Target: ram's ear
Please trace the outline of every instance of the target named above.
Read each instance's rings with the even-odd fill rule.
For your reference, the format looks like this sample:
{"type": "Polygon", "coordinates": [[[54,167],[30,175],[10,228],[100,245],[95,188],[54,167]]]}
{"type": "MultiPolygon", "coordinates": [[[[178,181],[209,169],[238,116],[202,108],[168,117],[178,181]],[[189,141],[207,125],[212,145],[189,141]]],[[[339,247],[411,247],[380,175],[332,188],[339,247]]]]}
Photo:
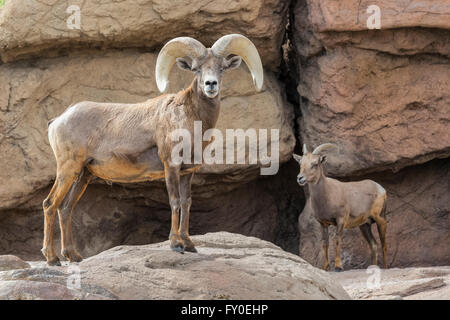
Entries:
{"type": "Polygon", "coordinates": [[[180,69],[185,70],[191,71],[191,63],[187,60],[183,58],[177,58],[176,61],[177,65],[180,69]]]}
{"type": "Polygon", "coordinates": [[[295,154],[293,154],[293,158],[299,163],[301,163],[302,156],[295,154]]]}
{"type": "Polygon", "coordinates": [[[228,59],[225,59],[224,64],[224,69],[227,70],[235,69],[239,67],[242,61],[242,58],[239,56],[234,56],[228,59]]]}
{"type": "Polygon", "coordinates": [[[320,164],[321,163],[325,163],[327,159],[328,158],[324,155],[321,155],[319,159],[320,164]]]}

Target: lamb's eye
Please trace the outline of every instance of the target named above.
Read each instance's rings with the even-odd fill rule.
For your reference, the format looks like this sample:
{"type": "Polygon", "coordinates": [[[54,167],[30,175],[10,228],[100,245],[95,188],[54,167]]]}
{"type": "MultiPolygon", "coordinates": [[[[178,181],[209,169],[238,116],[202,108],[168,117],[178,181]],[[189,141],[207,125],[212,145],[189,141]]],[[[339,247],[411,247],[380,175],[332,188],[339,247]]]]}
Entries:
{"type": "Polygon", "coordinates": [[[318,163],[314,163],[310,166],[313,168],[317,167],[318,163]]]}

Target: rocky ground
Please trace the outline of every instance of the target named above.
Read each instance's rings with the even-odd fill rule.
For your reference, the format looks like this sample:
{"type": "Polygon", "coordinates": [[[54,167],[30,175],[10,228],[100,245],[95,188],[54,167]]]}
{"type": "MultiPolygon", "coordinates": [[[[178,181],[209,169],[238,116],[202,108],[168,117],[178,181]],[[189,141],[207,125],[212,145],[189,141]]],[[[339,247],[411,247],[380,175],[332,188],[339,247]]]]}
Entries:
{"type": "Polygon", "coordinates": [[[298,256],[285,252],[269,242],[250,237],[223,232],[193,237],[199,251],[197,254],[187,253],[183,255],[168,250],[168,242],[139,246],[118,246],[91,257],[78,264],[63,263],[62,267],[47,267],[43,261],[35,262],[26,262],[12,255],[0,256],[0,299],[175,299],[351,299],[450,299],[450,267],[413,268],[380,270],[379,288],[369,287],[375,283],[370,280],[374,273],[367,274],[367,270],[350,270],[339,273],[331,272],[327,273],[313,267],[298,256]]]}
{"type": "Polygon", "coordinates": [[[0,287],[0,299],[350,299],[345,290],[326,273],[313,267],[298,256],[285,252],[269,242],[236,234],[221,232],[192,237],[198,248],[198,254],[189,253],[181,254],[170,251],[168,242],[139,246],[121,246],[110,249],[87,259],[80,263],[58,267],[48,267],[42,262],[27,263],[14,256],[0,256],[0,287]]]}

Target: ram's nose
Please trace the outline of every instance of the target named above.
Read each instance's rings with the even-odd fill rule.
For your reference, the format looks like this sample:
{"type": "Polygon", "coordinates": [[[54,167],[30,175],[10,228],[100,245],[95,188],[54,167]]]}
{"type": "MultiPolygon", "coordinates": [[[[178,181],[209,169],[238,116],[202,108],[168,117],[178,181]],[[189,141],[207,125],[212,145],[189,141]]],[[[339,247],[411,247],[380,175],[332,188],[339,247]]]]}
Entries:
{"type": "Polygon", "coordinates": [[[217,92],[218,88],[218,84],[216,80],[206,80],[204,86],[205,84],[205,88],[208,93],[213,93],[217,92]]]}

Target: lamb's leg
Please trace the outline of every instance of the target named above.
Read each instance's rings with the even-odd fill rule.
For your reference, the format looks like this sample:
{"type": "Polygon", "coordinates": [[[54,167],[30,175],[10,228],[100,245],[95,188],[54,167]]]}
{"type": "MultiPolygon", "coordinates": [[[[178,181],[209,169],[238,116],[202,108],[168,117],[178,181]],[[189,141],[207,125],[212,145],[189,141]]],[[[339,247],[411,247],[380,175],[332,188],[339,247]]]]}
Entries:
{"type": "Polygon", "coordinates": [[[180,211],[180,166],[171,165],[167,162],[164,162],[164,166],[166,186],[168,193],[170,205],[172,213],[171,221],[172,219],[171,229],[169,237],[170,242],[170,246],[172,250],[177,252],[184,253],[184,242],[179,233],[180,211]]]}
{"type": "Polygon", "coordinates": [[[328,251],[329,239],[328,226],[322,225],[322,245],[324,257],[324,263],[322,269],[328,271],[330,267],[328,257],[328,251]]]}
{"type": "Polygon", "coordinates": [[[371,231],[371,224],[367,223],[360,226],[360,228],[361,232],[368,243],[370,247],[371,253],[371,264],[373,265],[377,265],[377,246],[376,241],[371,231]]]}
{"type": "Polygon", "coordinates": [[[337,219],[336,230],[336,248],[335,267],[335,271],[338,272],[343,271],[343,270],[340,253],[343,231],[344,227],[344,223],[343,219],[337,219]]]}
{"type": "Polygon", "coordinates": [[[387,253],[386,236],[387,222],[384,217],[379,216],[374,218],[377,225],[379,235],[381,244],[382,244],[383,254],[383,268],[387,269],[387,253]]]}
{"type": "Polygon", "coordinates": [[[181,219],[179,233],[184,242],[184,250],[191,252],[197,252],[195,247],[189,236],[189,221],[191,202],[192,204],[191,195],[191,186],[192,180],[194,173],[189,173],[191,174],[184,175],[180,177],[180,185],[181,207],[181,219]]]}
{"type": "Polygon", "coordinates": [[[71,224],[71,219],[74,208],[86,189],[92,176],[92,174],[85,168],[72,186],[69,192],[64,199],[58,211],[61,233],[61,254],[71,262],[80,262],[83,258],[77,251],[73,243],[71,224]]]}

